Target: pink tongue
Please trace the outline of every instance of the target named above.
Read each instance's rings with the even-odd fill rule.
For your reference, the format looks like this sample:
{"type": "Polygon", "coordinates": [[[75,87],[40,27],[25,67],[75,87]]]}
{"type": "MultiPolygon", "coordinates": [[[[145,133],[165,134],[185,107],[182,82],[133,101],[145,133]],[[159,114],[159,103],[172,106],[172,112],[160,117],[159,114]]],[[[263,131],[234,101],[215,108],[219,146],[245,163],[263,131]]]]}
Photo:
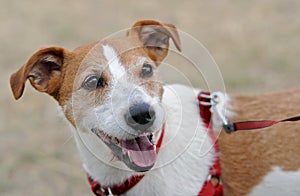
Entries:
{"type": "Polygon", "coordinates": [[[156,160],[156,152],[154,146],[149,140],[147,136],[140,136],[140,137],[130,140],[122,140],[120,141],[120,145],[124,148],[123,152],[127,153],[129,151],[130,155],[129,155],[132,162],[141,167],[146,167],[153,166],[156,160]]]}

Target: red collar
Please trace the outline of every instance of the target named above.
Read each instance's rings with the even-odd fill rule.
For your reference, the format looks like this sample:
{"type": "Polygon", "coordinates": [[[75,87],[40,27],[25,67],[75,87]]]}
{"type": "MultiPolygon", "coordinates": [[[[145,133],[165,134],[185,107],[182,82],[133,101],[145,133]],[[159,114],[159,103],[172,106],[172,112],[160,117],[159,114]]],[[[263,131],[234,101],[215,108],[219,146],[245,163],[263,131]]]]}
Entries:
{"type": "MultiPolygon", "coordinates": [[[[95,195],[99,196],[118,195],[126,193],[128,191],[143,179],[144,175],[136,175],[132,176],[124,181],[123,183],[109,187],[102,186],[99,182],[95,181],[88,175],[88,180],[90,184],[91,188],[91,189],[95,195]]],[[[162,131],[159,139],[156,146],[156,147],[157,154],[161,146],[163,140],[164,134],[165,125],[163,125],[162,131]]]]}
{"type": "Polygon", "coordinates": [[[98,182],[93,180],[90,176],[88,176],[88,180],[91,186],[91,189],[95,195],[100,196],[106,196],[115,194],[116,195],[122,194],[127,192],[139,182],[141,181],[144,176],[144,175],[137,176],[136,174],[136,176],[132,176],[124,181],[123,183],[110,187],[106,187],[102,186],[98,182]]]}
{"type": "Polygon", "coordinates": [[[210,167],[210,172],[209,176],[207,180],[204,184],[201,191],[199,192],[198,196],[222,196],[223,194],[222,184],[220,182],[220,178],[221,172],[219,156],[218,157],[219,152],[216,139],[212,127],[211,115],[212,117],[211,110],[210,112],[211,107],[210,100],[211,102],[210,93],[211,92],[203,92],[201,91],[198,96],[199,105],[200,111],[200,115],[204,124],[207,129],[208,133],[211,138],[214,145],[215,152],[217,156],[215,157],[215,161],[211,168],[210,167]]]}

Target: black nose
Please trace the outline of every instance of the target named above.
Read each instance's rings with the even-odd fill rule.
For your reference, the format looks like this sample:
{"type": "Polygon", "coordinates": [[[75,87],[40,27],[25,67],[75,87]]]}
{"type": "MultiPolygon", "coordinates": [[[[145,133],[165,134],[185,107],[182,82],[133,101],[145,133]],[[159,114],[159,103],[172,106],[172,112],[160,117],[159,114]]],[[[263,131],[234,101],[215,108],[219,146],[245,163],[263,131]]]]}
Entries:
{"type": "Polygon", "coordinates": [[[153,125],[155,118],[155,112],[153,108],[149,104],[145,103],[139,103],[141,104],[137,104],[130,107],[128,112],[125,116],[126,123],[131,127],[136,130],[143,131],[141,132],[145,132],[153,125]]]}

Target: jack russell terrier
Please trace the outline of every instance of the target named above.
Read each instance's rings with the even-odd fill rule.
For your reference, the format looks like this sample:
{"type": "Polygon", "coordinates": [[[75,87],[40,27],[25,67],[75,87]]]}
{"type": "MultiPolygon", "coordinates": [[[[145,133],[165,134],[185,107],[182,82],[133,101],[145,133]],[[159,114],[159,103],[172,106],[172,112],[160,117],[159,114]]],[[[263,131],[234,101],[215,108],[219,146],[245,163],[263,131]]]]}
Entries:
{"type": "MultiPolygon", "coordinates": [[[[201,91],[182,85],[163,85],[157,78],[157,68],[168,53],[169,43],[171,39],[180,52],[181,45],[178,33],[174,25],[166,24],[151,20],[143,20],[135,23],[125,37],[111,38],[82,46],[72,51],[59,47],[44,48],[33,54],[25,64],[11,76],[10,83],[15,100],[22,96],[27,78],[36,90],[47,93],[56,100],[72,128],[78,149],[93,192],[97,195],[207,195],[300,195],[300,124],[296,122],[286,122],[258,130],[244,131],[228,134],[223,129],[215,142],[212,129],[218,129],[219,120],[215,120],[212,127],[200,113],[204,112],[197,99],[197,94],[201,91]],[[220,165],[214,166],[220,159],[220,165]]],[[[280,119],[300,113],[300,89],[291,91],[252,96],[228,96],[227,102],[234,115],[230,120],[245,120],[280,119]]],[[[198,97],[206,98],[211,97],[204,93],[198,97]]],[[[209,108],[205,113],[211,113],[209,108]]]]}

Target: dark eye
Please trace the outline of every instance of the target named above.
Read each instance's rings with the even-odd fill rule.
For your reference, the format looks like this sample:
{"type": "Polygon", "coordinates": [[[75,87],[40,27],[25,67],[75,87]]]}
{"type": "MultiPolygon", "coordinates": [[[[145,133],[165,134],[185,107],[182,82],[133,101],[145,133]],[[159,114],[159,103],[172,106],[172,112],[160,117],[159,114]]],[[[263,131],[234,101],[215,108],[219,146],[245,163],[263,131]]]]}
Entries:
{"type": "Polygon", "coordinates": [[[145,63],[142,68],[141,76],[144,78],[150,77],[154,74],[153,73],[152,65],[148,63],[145,63]]]}
{"type": "Polygon", "coordinates": [[[90,91],[97,90],[95,89],[100,88],[104,86],[104,79],[102,77],[96,76],[92,75],[94,76],[90,76],[86,78],[82,85],[82,87],[90,91]]]}

